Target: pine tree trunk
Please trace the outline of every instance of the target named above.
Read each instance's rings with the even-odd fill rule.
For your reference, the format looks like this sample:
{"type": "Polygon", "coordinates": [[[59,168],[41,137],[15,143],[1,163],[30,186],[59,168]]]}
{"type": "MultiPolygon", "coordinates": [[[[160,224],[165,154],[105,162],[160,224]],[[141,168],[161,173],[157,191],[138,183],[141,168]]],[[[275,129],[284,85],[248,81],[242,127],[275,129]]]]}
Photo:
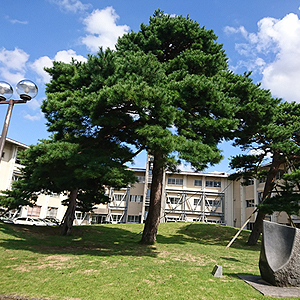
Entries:
{"type": "Polygon", "coordinates": [[[72,232],[73,224],[75,217],[76,204],[76,200],[78,192],[78,188],[76,189],[75,189],[70,192],[69,201],[68,207],[66,212],[63,218],[63,222],[61,232],[62,235],[66,235],[69,236],[72,232]]]}
{"type": "MultiPolygon", "coordinates": [[[[262,199],[264,200],[265,199],[271,197],[271,193],[273,189],[277,172],[279,167],[282,162],[280,159],[280,155],[276,153],[274,153],[272,160],[272,162],[270,168],[264,188],[263,195],[262,199]]],[[[266,213],[263,213],[259,210],[255,221],[254,226],[248,240],[247,244],[250,245],[256,245],[261,234],[263,229],[263,221],[265,217],[266,213]]]]}
{"type": "Polygon", "coordinates": [[[163,179],[164,166],[162,160],[162,154],[158,153],[154,155],[154,161],[152,173],[152,179],[150,195],[150,203],[149,210],[145,224],[141,241],[141,243],[146,244],[154,244],[156,240],[157,233],[160,220],[161,208],[162,185],[163,179]]]}
{"type": "Polygon", "coordinates": [[[258,210],[258,213],[255,221],[254,226],[250,235],[248,239],[247,245],[256,245],[257,243],[261,233],[262,233],[263,223],[264,217],[265,219],[265,214],[258,210]]]}

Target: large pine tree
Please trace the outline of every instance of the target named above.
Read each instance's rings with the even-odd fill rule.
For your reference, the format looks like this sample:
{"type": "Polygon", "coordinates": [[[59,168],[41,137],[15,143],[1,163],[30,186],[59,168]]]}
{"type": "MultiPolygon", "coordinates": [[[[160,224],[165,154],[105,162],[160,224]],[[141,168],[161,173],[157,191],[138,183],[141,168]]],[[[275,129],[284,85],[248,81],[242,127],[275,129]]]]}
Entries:
{"type": "Polygon", "coordinates": [[[107,85],[98,92],[92,114],[93,122],[104,128],[110,126],[106,122],[106,116],[110,115],[112,124],[110,130],[115,127],[127,137],[127,142],[134,145],[138,149],[146,149],[154,158],[149,210],[142,237],[142,243],[155,243],[161,211],[162,182],[164,169],[176,170],[176,165],[182,160],[187,161],[197,170],[203,170],[209,164],[217,163],[221,160],[222,156],[217,146],[219,142],[228,137],[238,124],[238,120],[234,118],[240,99],[238,93],[232,96],[229,88],[244,81],[245,77],[232,74],[228,69],[227,59],[222,46],[216,42],[217,37],[212,30],[207,30],[188,17],[167,15],[158,9],[150,20],[148,25],[142,24],[140,31],[127,34],[118,40],[114,61],[114,72],[106,81],[107,85]]]}

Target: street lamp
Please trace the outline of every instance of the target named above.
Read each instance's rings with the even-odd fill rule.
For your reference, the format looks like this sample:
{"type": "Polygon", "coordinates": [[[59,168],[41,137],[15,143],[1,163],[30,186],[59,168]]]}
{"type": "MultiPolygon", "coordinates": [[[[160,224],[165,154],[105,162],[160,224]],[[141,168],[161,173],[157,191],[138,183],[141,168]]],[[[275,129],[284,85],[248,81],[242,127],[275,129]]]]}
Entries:
{"type": "Polygon", "coordinates": [[[13,89],[9,83],[0,80],[0,104],[7,104],[9,105],[6,116],[0,140],[0,161],[1,163],[5,143],[9,124],[14,104],[19,103],[25,103],[35,97],[38,93],[38,89],[35,83],[29,80],[24,79],[19,82],[16,87],[16,90],[22,100],[16,100],[10,99],[13,94],[13,89]]]}

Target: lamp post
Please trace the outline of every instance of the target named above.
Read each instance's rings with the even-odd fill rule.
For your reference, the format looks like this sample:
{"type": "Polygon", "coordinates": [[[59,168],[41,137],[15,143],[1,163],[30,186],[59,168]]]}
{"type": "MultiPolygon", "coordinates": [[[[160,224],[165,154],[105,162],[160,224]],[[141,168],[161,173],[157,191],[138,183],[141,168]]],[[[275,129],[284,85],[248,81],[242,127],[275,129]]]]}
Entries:
{"type": "Polygon", "coordinates": [[[9,105],[6,116],[0,140],[0,161],[1,163],[5,143],[8,129],[13,108],[14,104],[19,103],[25,103],[35,97],[38,93],[38,89],[35,83],[29,80],[24,79],[19,82],[16,87],[16,90],[22,100],[16,100],[10,99],[13,94],[13,89],[9,83],[0,80],[0,104],[7,104],[9,105]]]}

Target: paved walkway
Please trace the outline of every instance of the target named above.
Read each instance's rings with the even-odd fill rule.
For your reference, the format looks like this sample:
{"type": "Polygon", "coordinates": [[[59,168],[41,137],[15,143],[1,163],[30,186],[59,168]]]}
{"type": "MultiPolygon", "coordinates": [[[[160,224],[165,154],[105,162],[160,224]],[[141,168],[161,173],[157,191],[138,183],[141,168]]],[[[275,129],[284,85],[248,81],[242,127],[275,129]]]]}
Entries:
{"type": "Polygon", "coordinates": [[[279,297],[277,298],[286,297],[300,297],[300,288],[296,287],[281,287],[273,286],[262,280],[260,276],[248,275],[238,275],[238,278],[239,277],[256,289],[264,295],[266,296],[279,297]]]}

